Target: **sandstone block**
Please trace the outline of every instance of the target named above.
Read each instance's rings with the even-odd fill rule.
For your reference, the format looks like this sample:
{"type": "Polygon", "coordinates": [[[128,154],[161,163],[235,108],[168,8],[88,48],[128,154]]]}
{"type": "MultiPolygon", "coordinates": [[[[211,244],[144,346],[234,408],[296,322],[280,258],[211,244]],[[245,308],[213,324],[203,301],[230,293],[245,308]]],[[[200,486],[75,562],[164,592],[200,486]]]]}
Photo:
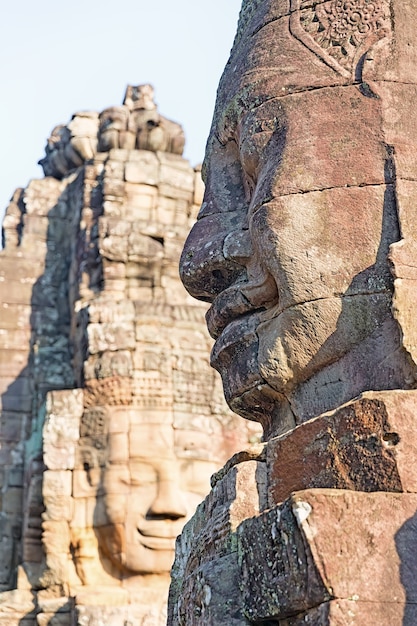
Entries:
{"type": "Polygon", "coordinates": [[[67,521],[61,520],[44,520],[42,523],[43,534],[42,539],[45,549],[48,554],[65,555],[69,553],[70,539],[70,533],[67,521]]]}
{"type": "Polygon", "coordinates": [[[129,458],[129,438],[128,433],[114,433],[109,439],[109,446],[108,450],[109,460],[112,463],[127,463],[129,458]]]}
{"type": "Polygon", "coordinates": [[[118,351],[107,351],[92,355],[84,362],[84,374],[86,381],[95,378],[101,379],[115,376],[122,377],[131,377],[133,373],[132,358],[132,353],[127,350],[122,350],[118,351]]]}
{"type": "Polygon", "coordinates": [[[0,617],[5,620],[8,613],[10,619],[14,611],[18,611],[22,616],[25,614],[31,614],[33,618],[36,606],[33,595],[31,591],[19,590],[4,591],[0,595],[0,617]]]}
{"type": "Polygon", "coordinates": [[[70,613],[71,609],[71,603],[69,598],[65,596],[55,596],[53,590],[44,590],[38,591],[37,596],[36,596],[40,610],[46,613],[70,613]]]}
{"type": "Polygon", "coordinates": [[[115,606],[119,607],[128,603],[128,595],[126,590],[112,586],[107,588],[104,586],[99,589],[101,590],[93,589],[80,590],[77,594],[76,599],[76,607],[84,606],[86,607],[95,605],[102,606],[115,606]]]}
{"type": "MultiPolygon", "coordinates": [[[[33,381],[27,376],[28,372],[24,370],[20,374],[17,378],[0,376],[0,393],[4,394],[17,395],[27,396],[33,393],[33,381]]],[[[1,338],[1,332],[0,335],[1,338]]]]}
{"type": "Polygon", "coordinates": [[[118,199],[113,200],[113,199],[106,198],[103,202],[102,207],[103,205],[103,211],[106,216],[123,217],[124,213],[122,202],[118,199]]]}
{"type": "Polygon", "coordinates": [[[191,205],[193,200],[193,190],[190,191],[181,187],[172,184],[160,182],[159,185],[159,192],[161,196],[169,199],[180,200],[184,201],[191,205]]]}
{"type": "Polygon", "coordinates": [[[134,417],[137,412],[129,407],[118,407],[114,406],[111,411],[111,418],[109,421],[109,433],[128,433],[129,429],[129,424],[134,422],[134,417]]]}
{"type": "Polygon", "coordinates": [[[115,302],[112,300],[102,296],[101,298],[88,304],[89,323],[113,323],[117,324],[124,322],[133,321],[135,318],[135,310],[134,303],[126,299],[122,301],[115,302]]]}
{"type": "MultiPolygon", "coordinates": [[[[23,469],[16,467],[9,469],[8,476],[8,481],[7,481],[9,486],[12,487],[22,488],[24,483],[23,476],[23,469]]],[[[2,481],[2,478],[0,478],[0,485],[2,481]]]]}
{"type": "Polygon", "coordinates": [[[124,201],[125,209],[128,214],[130,219],[135,222],[138,220],[144,220],[145,222],[149,220],[157,201],[158,192],[157,188],[151,185],[127,182],[125,186],[125,197],[124,201]]]}
{"type": "Polygon", "coordinates": [[[90,496],[94,497],[97,493],[97,485],[92,483],[86,469],[74,469],[72,473],[73,475],[72,494],[76,501],[74,504],[74,519],[73,526],[83,526],[75,521],[77,520],[85,519],[86,513],[86,504],[85,499],[90,496]]]}
{"type": "Polygon", "coordinates": [[[128,160],[129,156],[129,151],[125,149],[111,149],[108,156],[111,160],[118,161],[126,162],[128,160]]]}
{"type": "Polygon", "coordinates": [[[16,345],[22,347],[27,346],[29,347],[31,336],[31,329],[28,327],[24,329],[16,329],[4,328],[0,329],[0,348],[11,350],[15,349],[16,345]]]}
{"type": "Polygon", "coordinates": [[[25,537],[22,547],[22,556],[25,563],[26,568],[28,563],[33,567],[40,564],[44,562],[45,556],[43,548],[41,542],[40,538],[36,539],[36,538],[25,537]]]}
{"type": "Polygon", "coordinates": [[[1,411],[4,411],[14,413],[24,412],[25,413],[30,412],[32,405],[32,394],[22,395],[18,393],[13,393],[13,388],[3,393],[0,399],[0,403],[1,411]]]}
{"type": "Polygon", "coordinates": [[[74,498],[73,501],[73,508],[72,515],[71,519],[69,523],[71,531],[71,536],[73,536],[74,530],[79,528],[84,529],[93,525],[88,523],[87,512],[87,498],[83,497],[76,497],[75,493],[73,493],[74,498]]]}
{"type": "MultiPolygon", "coordinates": [[[[5,303],[0,304],[1,310],[2,329],[12,330],[25,330],[30,328],[31,307],[27,305],[9,305],[5,303]]],[[[14,348],[19,344],[15,344],[14,348]]]]}
{"type": "Polygon", "coordinates": [[[43,434],[45,439],[52,443],[57,444],[63,441],[77,441],[79,436],[79,421],[83,412],[83,393],[82,389],[74,389],[72,390],[52,391],[47,394],[46,405],[46,410],[47,416],[43,434]]]}
{"type": "Polygon", "coordinates": [[[38,613],[36,617],[38,626],[72,626],[73,622],[72,616],[68,612],[64,613],[61,612],[57,614],[45,613],[38,613]]]}
{"type": "Polygon", "coordinates": [[[409,114],[409,103],[414,103],[417,93],[417,84],[407,84],[403,85],[399,83],[390,84],[388,89],[386,83],[376,83],[376,90],[381,99],[383,109],[384,121],[385,140],[388,145],[395,146],[395,165],[397,177],[416,181],[416,169],[417,157],[414,149],[417,139],[417,123],[414,115],[409,114]]]}
{"type": "Polygon", "coordinates": [[[238,562],[238,546],[235,540],[235,531],[245,519],[258,514],[260,504],[265,498],[265,494],[260,494],[262,481],[256,486],[255,477],[263,474],[262,463],[255,461],[246,461],[234,466],[227,475],[219,478],[214,487],[203,503],[199,505],[195,514],[177,540],[176,556],[172,572],[168,623],[177,626],[196,626],[202,624],[209,626],[217,626],[222,623],[229,623],[235,626],[242,626],[247,623],[243,610],[243,600],[236,591],[239,584],[240,572],[238,562]],[[224,589],[228,590],[226,595],[224,589]]]}
{"type": "Polygon", "coordinates": [[[130,183],[141,183],[147,185],[157,185],[159,177],[159,162],[156,154],[150,151],[135,150],[130,153],[129,158],[125,166],[125,180],[130,183]]]}
{"type": "Polygon", "coordinates": [[[72,518],[73,506],[72,497],[68,496],[62,496],[59,494],[51,496],[44,496],[45,511],[42,515],[43,520],[49,520],[60,521],[64,520],[69,522],[72,518]]]}
{"type": "Polygon", "coordinates": [[[293,617],[280,621],[280,626],[325,626],[366,626],[370,624],[377,624],[381,626],[412,626],[415,622],[417,614],[415,605],[408,603],[404,606],[400,603],[384,602],[374,603],[362,602],[356,599],[335,600],[322,604],[318,607],[293,617]]]}
{"type": "Polygon", "coordinates": [[[4,495],[3,500],[3,510],[8,514],[18,514],[22,513],[23,507],[23,491],[22,487],[9,487],[4,495]]]}
{"type": "Polygon", "coordinates": [[[414,417],[416,397],[416,391],[389,391],[385,392],[366,392],[359,398],[332,412],[325,414],[298,427],[286,435],[272,440],[267,445],[267,458],[269,482],[268,491],[269,505],[273,506],[289,497],[291,492],[309,488],[327,488],[350,489],[357,491],[368,491],[417,492],[417,477],[412,460],[417,453],[417,448],[414,442],[414,417]]]}
{"type": "Polygon", "coordinates": [[[114,376],[98,380],[92,379],[86,382],[84,394],[84,406],[87,408],[101,406],[109,406],[128,405],[132,403],[132,383],[131,379],[127,377],[114,376]]]}
{"type": "Polygon", "coordinates": [[[107,235],[100,240],[100,245],[99,249],[102,256],[107,259],[118,262],[127,262],[127,241],[124,236],[114,235],[107,235]]]}
{"type": "Polygon", "coordinates": [[[42,489],[43,497],[71,496],[72,476],[72,472],[67,470],[46,470],[43,474],[43,485],[42,489]]]}
{"type": "MultiPolygon", "coordinates": [[[[124,176],[124,163],[119,161],[115,161],[108,158],[104,166],[104,174],[108,179],[117,180],[123,180],[124,176]]],[[[95,181],[96,174],[92,177],[95,181]]]]}
{"type": "MultiPolygon", "coordinates": [[[[33,278],[37,278],[43,274],[45,267],[44,259],[41,258],[28,260],[20,254],[19,256],[8,254],[6,255],[4,251],[0,251],[1,264],[0,269],[0,277],[1,277],[8,281],[11,280],[25,280],[33,278]]],[[[6,298],[2,303],[2,308],[6,308],[11,305],[6,298]]]]}
{"type": "Polygon", "coordinates": [[[44,451],[43,455],[45,466],[51,470],[66,470],[73,469],[75,464],[75,444],[70,442],[57,445],[48,442],[44,442],[43,452],[44,451]]]}
{"type": "Polygon", "coordinates": [[[40,180],[31,180],[25,190],[23,199],[25,204],[26,212],[29,215],[34,214],[38,216],[47,216],[50,210],[56,205],[61,194],[67,185],[67,181],[63,182],[57,180],[51,177],[47,177],[40,180]]]}
{"type": "Polygon", "coordinates": [[[104,280],[121,280],[125,279],[126,275],[126,267],[124,263],[111,261],[107,259],[103,259],[103,274],[104,280]]]}
{"type": "Polygon", "coordinates": [[[34,278],[29,277],[18,280],[11,279],[6,282],[0,282],[0,302],[5,302],[11,305],[17,304],[20,305],[28,305],[31,301],[32,291],[35,280],[34,278]]]}
{"type": "Polygon", "coordinates": [[[115,179],[113,178],[105,177],[103,183],[103,194],[106,196],[111,196],[115,198],[124,198],[124,184],[122,180],[115,179]]]}
{"type": "Polygon", "coordinates": [[[98,116],[97,112],[93,111],[86,111],[84,112],[78,112],[74,114],[72,118],[67,127],[71,131],[73,135],[82,136],[96,136],[98,129],[98,116]]]}
{"type": "MultiPolygon", "coordinates": [[[[26,424],[27,416],[20,411],[16,413],[11,413],[4,411],[2,413],[0,422],[1,436],[2,441],[10,442],[19,442],[23,436],[25,424],[26,424]]],[[[2,478],[0,478],[0,486],[2,483],[2,478]]],[[[2,476],[2,472],[0,472],[0,477],[2,476]]]]}
{"type": "Polygon", "coordinates": [[[366,493],[338,490],[325,490],[317,489],[294,493],[284,504],[243,523],[238,530],[242,553],[243,591],[245,599],[245,614],[254,622],[270,619],[280,620],[311,609],[332,599],[351,600],[367,603],[393,603],[398,609],[407,602],[415,602],[416,592],[412,583],[413,575],[409,565],[414,560],[415,518],[417,498],[415,494],[366,493]]]}

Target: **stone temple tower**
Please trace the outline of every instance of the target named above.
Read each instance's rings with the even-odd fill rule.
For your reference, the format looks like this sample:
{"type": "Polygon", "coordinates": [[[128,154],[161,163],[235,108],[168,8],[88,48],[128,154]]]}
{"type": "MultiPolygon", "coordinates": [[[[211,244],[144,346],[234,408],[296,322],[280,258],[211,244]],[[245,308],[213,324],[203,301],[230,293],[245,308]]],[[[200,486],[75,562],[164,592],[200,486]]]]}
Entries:
{"type": "Polygon", "coordinates": [[[15,191],[3,221],[3,249],[0,253],[0,375],[1,397],[0,461],[0,624],[5,626],[66,625],[161,626],[165,621],[169,574],[176,537],[210,487],[210,477],[231,455],[258,435],[256,428],[235,428],[238,418],[226,406],[217,374],[207,366],[210,344],[203,320],[206,306],[193,300],[182,287],[178,275],[178,260],[185,236],[194,220],[204,190],[199,173],[182,156],[184,137],[182,127],[159,114],[150,85],[128,86],[123,104],[100,112],[77,112],[68,123],[53,128],[41,163],[45,176],[15,191]]]}

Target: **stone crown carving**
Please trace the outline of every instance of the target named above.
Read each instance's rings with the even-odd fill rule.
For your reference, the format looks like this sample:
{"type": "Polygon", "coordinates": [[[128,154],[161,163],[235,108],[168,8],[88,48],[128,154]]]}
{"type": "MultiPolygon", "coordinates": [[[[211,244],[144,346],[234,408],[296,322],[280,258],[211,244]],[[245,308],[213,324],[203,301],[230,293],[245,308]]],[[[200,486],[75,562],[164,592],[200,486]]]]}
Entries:
{"type": "Polygon", "coordinates": [[[45,148],[45,155],[39,162],[43,169],[45,175],[60,179],[92,158],[98,152],[106,152],[112,149],[138,149],[182,155],[185,142],[185,138],[182,126],[160,115],[154,100],[154,90],[150,84],[136,86],[128,85],[122,105],[108,108],[99,113],[90,111],[75,113],[69,123],[56,126],[52,131],[45,148]]]}

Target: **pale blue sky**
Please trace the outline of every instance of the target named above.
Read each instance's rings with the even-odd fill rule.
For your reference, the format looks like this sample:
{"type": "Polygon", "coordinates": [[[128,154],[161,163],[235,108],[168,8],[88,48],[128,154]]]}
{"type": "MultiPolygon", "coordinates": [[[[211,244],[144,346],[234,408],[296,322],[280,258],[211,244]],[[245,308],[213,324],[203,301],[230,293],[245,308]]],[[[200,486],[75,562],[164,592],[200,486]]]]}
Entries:
{"type": "Polygon", "coordinates": [[[29,178],[42,178],[42,171],[36,162],[43,156],[46,139],[54,126],[68,121],[73,113],[80,110],[98,110],[121,103],[126,85],[150,82],[155,88],[155,99],[162,114],[182,124],[186,133],[185,157],[194,165],[202,160],[213,109],[217,84],[228,57],[235,33],[241,0],[99,0],[22,0],[7,4],[0,28],[0,67],[1,89],[0,112],[0,215],[4,211],[15,188],[27,186],[29,178]]]}

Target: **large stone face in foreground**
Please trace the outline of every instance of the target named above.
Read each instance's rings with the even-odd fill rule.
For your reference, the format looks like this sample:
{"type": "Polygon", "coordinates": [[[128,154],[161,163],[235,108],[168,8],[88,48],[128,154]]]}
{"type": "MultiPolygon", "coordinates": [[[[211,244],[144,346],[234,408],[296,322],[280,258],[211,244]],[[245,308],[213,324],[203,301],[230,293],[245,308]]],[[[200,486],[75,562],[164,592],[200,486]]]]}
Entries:
{"type": "Polygon", "coordinates": [[[128,87],[124,104],[101,112],[83,112],[53,131],[42,163],[46,176],[15,192],[3,222],[4,249],[0,252],[0,305],[2,311],[0,337],[1,433],[0,471],[2,490],[0,508],[0,625],[58,625],[161,626],[166,623],[166,605],[175,538],[210,488],[210,477],[234,452],[246,446],[253,430],[243,428],[224,403],[220,380],[208,365],[210,342],[203,323],[205,307],[190,300],[179,280],[177,266],[181,247],[201,199],[202,185],[199,173],[181,156],[184,139],[181,127],[160,116],[153,101],[151,86],[128,87]]]}
{"type": "Polygon", "coordinates": [[[415,608],[416,467],[416,274],[417,34],[412,24],[417,13],[417,0],[243,0],[236,39],[220,83],[203,169],[206,188],[201,209],[181,256],[181,277],[191,296],[212,303],[205,317],[214,343],[210,362],[221,373],[227,404],[241,416],[261,422],[266,443],[262,451],[253,450],[234,458],[218,476],[218,482],[179,540],[170,597],[169,626],[195,626],[280,624],[415,626],[417,619],[415,608]],[[235,503],[246,503],[236,518],[235,503]],[[244,480],[249,462],[253,479],[244,480]],[[207,508],[217,514],[207,520],[207,508]]]}
{"type": "Polygon", "coordinates": [[[416,381],[413,272],[415,261],[415,196],[417,125],[414,104],[417,92],[415,35],[408,26],[417,7],[415,1],[397,2],[273,0],[243,2],[237,36],[220,84],[204,165],[206,188],[201,211],[184,247],[181,264],[182,279],[191,295],[212,303],[207,316],[209,330],[215,341],[211,364],[221,373],[228,404],[242,416],[262,422],[267,438],[285,431],[370,390],[411,389],[416,381]]]}

